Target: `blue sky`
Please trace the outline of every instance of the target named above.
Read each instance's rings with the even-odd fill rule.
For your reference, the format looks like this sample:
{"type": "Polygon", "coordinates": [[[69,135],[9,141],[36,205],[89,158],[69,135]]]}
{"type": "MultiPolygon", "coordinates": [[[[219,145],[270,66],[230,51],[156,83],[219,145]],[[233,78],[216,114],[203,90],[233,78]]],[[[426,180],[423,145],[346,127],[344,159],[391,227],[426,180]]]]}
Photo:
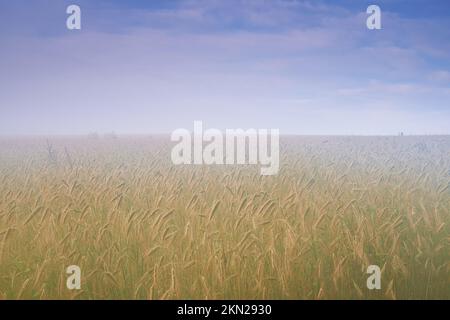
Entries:
{"type": "Polygon", "coordinates": [[[255,0],[100,1],[0,0],[0,134],[81,134],[93,132],[141,133],[170,132],[178,128],[192,128],[193,120],[202,120],[205,127],[224,128],[279,128],[282,134],[395,134],[401,131],[410,134],[450,134],[450,2],[434,0],[335,1],[255,0]],[[70,4],[80,5],[82,12],[82,31],[66,30],[66,7],[70,4]],[[366,9],[369,4],[378,4],[382,10],[382,30],[367,30],[366,25],[366,9]]]}

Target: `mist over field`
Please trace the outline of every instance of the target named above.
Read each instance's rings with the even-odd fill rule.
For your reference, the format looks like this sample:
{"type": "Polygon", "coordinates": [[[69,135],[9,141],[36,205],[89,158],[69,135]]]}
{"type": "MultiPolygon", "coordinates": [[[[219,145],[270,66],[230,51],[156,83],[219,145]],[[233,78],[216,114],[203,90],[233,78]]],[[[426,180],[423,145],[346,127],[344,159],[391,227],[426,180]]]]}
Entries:
{"type": "Polygon", "coordinates": [[[1,139],[0,144],[0,245],[0,296],[9,299],[335,299],[449,299],[450,252],[448,248],[450,208],[450,137],[281,137],[281,170],[277,176],[261,176],[257,167],[248,165],[174,166],[170,161],[170,141],[168,136],[114,137],[69,137],[53,137],[48,142],[41,138],[1,139]],[[74,263],[82,269],[82,290],[66,290],[65,268],[74,263]],[[380,266],[382,274],[381,290],[368,290],[366,286],[368,265],[380,266]]]}
{"type": "Polygon", "coordinates": [[[448,1],[397,0],[359,1],[247,0],[99,1],[0,1],[0,299],[150,299],[232,299],[450,299],[450,6],[448,1]]]}

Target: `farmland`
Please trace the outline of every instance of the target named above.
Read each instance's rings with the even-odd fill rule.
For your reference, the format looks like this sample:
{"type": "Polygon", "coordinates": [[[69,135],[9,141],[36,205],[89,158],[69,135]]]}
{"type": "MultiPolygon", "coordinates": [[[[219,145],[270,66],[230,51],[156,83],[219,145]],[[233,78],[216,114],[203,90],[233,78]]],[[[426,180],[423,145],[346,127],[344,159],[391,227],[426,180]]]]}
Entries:
{"type": "Polygon", "coordinates": [[[306,137],[282,136],[280,142],[280,172],[274,176],[261,176],[258,167],[242,165],[173,165],[170,159],[171,142],[164,136],[82,136],[76,137],[0,137],[0,298],[12,299],[420,299],[450,298],[450,136],[412,137],[306,137]],[[382,290],[368,290],[366,268],[377,264],[382,270],[382,290]],[[77,264],[82,270],[81,290],[68,290],[66,267],[77,264]]]}

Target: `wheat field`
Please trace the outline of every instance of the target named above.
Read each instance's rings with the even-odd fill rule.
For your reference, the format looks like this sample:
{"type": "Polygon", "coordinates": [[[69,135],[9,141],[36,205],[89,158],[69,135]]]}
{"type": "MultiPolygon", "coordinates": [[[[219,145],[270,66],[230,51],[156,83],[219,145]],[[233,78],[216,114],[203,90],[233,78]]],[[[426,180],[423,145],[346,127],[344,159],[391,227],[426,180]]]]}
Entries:
{"type": "Polygon", "coordinates": [[[164,136],[88,136],[84,137],[0,137],[0,298],[5,299],[450,299],[450,136],[414,137],[281,137],[280,173],[276,176],[260,176],[258,166],[173,166],[170,160],[170,139],[164,136]],[[77,264],[82,270],[81,290],[69,290],[66,286],[66,267],[77,264]],[[366,286],[368,265],[380,265],[382,290],[369,290],[366,286]]]}

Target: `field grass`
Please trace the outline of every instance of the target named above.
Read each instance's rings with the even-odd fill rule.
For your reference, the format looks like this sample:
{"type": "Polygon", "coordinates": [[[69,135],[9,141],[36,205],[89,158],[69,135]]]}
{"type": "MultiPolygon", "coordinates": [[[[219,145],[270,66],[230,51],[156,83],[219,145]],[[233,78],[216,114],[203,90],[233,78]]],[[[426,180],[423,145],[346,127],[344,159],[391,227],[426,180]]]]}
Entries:
{"type": "Polygon", "coordinates": [[[0,298],[7,299],[340,299],[450,299],[450,137],[281,137],[280,173],[276,176],[260,176],[259,166],[173,166],[170,160],[170,143],[167,137],[50,137],[48,146],[45,138],[0,138],[0,298]],[[369,265],[378,265],[382,270],[382,290],[368,290],[366,269],[369,265]],[[82,271],[81,290],[68,290],[66,268],[70,265],[79,265],[82,271]]]}

